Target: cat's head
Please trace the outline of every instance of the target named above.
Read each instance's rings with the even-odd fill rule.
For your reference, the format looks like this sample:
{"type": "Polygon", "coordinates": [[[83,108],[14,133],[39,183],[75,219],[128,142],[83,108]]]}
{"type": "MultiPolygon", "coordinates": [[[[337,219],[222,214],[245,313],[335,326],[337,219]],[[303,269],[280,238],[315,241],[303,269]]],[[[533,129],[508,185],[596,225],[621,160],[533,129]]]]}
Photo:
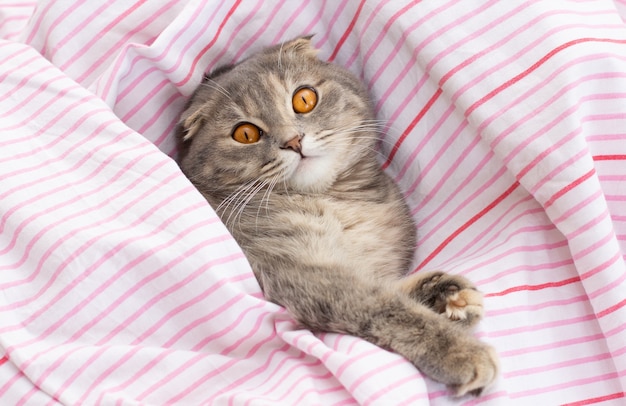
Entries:
{"type": "Polygon", "coordinates": [[[304,37],[269,48],[233,66],[223,67],[206,76],[190,100],[181,117],[179,135],[181,142],[181,167],[194,183],[213,189],[231,189],[256,181],[283,185],[289,190],[301,192],[323,192],[366,155],[371,155],[375,144],[376,126],[367,92],[359,80],[348,71],[336,65],[319,60],[309,38],[304,37]]]}

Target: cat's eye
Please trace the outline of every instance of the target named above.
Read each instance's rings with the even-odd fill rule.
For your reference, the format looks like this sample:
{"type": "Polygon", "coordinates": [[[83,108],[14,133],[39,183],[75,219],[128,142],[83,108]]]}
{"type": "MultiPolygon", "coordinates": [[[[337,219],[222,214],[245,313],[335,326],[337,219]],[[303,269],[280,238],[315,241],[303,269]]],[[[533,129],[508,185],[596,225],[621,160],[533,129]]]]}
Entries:
{"type": "Polygon", "coordinates": [[[307,113],[311,111],[316,107],[318,100],[318,96],[316,92],[313,88],[309,87],[302,87],[294,92],[292,100],[293,108],[295,112],[299,114],[303,114],[307,113]]]}
{"type": "Polygon", "coordinates": [[[250,144],[255,143],[259,141],[263,133],[261,129],[255,125],[250,123],[243,123],[238,125],[233,132],[232,137],[237,142],[245,144],[250,144]]]}

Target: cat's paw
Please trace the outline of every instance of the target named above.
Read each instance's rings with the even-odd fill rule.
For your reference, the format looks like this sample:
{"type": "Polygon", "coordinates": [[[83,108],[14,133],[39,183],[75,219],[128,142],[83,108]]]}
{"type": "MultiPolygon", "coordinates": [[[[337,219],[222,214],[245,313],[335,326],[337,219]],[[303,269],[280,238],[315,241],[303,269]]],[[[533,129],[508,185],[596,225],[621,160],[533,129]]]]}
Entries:
{"type": "Polygon", "coordinates": [[[419,273],[407,278],[404,289],[411,297],[435,311],[460,324],[469,327],[473,326],[483,318],[483,296],[470,281],[460,275],[452,275],[441,272],[431,272],[422,274],[419,273]]]}
{"type": "Polygon", "coordinates": [[[478,396],[482,393],[484,389],[492,384],[497,377],[499,368],[499,362],[497,354],[493,348],[483,344],[477,348],[468,348],[455,356],[449,357],[449,362],[456,376],[447,386],[454,396],[460,397],[468,394],[478,396]],[[456,378],[459,382],[454,382],[456,378]]]}

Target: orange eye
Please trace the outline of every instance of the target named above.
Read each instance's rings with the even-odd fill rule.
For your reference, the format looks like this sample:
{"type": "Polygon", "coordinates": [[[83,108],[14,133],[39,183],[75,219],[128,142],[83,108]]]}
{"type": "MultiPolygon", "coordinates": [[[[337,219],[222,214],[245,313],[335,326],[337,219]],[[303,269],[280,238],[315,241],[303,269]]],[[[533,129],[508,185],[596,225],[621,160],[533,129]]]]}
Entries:
{"type": "Polygon", "coordinates": [[[248,123],[243,123],[236,127],[231,137],[236,141],[240,143],[246,144],[250,144],[255,143],[259,141],[262,134],[262,130],[258,127],[252,124],[248,123]]]}
{"type": "Polygon", "coordinates": [[[297,89],[293,96],[292,101],[294,111],[299,114],[303,114],[307,113],[311,111],[315,108],[318,101],[318,96],[316,92],[313,88],[307,87],[304,87],[297,89]]]}

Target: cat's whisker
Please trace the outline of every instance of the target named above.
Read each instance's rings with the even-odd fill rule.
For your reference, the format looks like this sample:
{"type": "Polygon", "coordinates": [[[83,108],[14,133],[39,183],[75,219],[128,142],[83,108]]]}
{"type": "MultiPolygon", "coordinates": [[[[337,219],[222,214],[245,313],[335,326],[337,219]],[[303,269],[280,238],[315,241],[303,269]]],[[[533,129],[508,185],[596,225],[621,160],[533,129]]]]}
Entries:
{"type": "Polygon", "coordinates": [[[240,186],[232,193],[227,197],[217,206],[216,211],[217,213],[221,210],[225,211],[234,201],[236,201],[239,195],[245,192],[245,190],[253,184],[257,182],[257,180],[252,180],[240,186]]]}
{"type": "Polygon", "coordinates": [[[225,202],[227,203],[222,207],[218,206],[218,210],[221,209],[224,215],[228,211],[228,217],[224,220],[224,224],[228,226],[230,220],[236,211],[243,200],[239,197],[249,192],[249,191],[258,181],[255,180],[247,183],[240,187],[236,192],[232,194],[223,201],[220,206],[225,202]]]}
{"type": "Polygon", "coordinates": [[[265,200],[265,205],[266,215],[270,215],[270,207],[269,209],[270,201],[270,196],[275,186],[278,181],[278,176],[274,176],[271,180],[260,202],[257,210],[256,219],[256,227],[258,230],[258,221],[262,207],[265,200]]]}
{"type": "Polygon", "coordinates": [[[241,228],[241,218],[246,208],[252,200],[269,182],[268,180],[264,180],[254,188],[246,199],[240,205],[235,219],[238,219],[238,224],[241,228]]]}
{"type": "Polygon", "coordinates": [[[372,147],[366,145],[362,145],[345,143],[346,144],[337,144],[329,146],[326,147],[327,150],[336,150],[343,151],[347,148],[352,148],[354,151],[354,148],[358,148],[365,151],[370,151],[376,155],[383,155],[382,152],[372,147]]]}

